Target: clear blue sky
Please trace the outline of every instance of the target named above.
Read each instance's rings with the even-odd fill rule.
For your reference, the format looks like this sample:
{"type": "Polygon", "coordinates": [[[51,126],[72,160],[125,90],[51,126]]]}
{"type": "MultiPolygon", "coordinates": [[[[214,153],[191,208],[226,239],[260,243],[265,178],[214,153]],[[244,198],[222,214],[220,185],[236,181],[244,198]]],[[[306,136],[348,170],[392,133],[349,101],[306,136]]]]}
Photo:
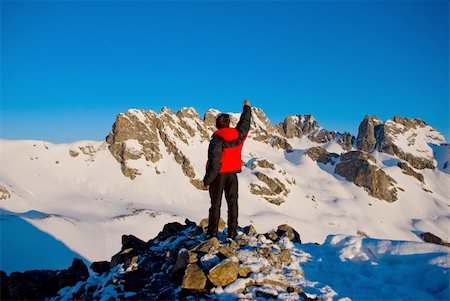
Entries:
{"type": "Polygon", "coordinates": [[[449,141],[449,6],[448,0],[400,1],[234,1],[230,2],[204,1],[155,2],[150,1],[1,1],[1,139],[40,139],[55,142],[67,142],[84,139],[102,140],[109,132],[117,114],[131,108],[159,110],[165,105],[174,110],[191,105],[202,115],[211,106],[222,111],[240,111],[242,100],[248,98],[254,106],[261,107],[275,124],[291,114],[313,114],[322,126],[331,130],[357,132],[357,127],[365,114],[376,115],[385,120],[397,115],[420,118],[442,131],[449,141]]]}

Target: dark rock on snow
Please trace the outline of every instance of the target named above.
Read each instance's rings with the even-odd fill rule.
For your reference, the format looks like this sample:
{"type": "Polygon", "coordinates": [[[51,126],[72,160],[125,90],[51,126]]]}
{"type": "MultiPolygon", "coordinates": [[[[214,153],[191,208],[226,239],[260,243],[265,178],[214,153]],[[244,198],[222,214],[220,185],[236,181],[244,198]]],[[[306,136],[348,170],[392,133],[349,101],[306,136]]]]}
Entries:
{"type": "Polygon", "coordinates": [[[397,182],[388,175],[376,165],[376,160],[368,153],[360,151],[352,151],[341,155],[341,161],[336,165],[335,172],[345,178],[349,181],[353,182],[358,186],[365,188],[370,195],[388,202],[393,202],[397,200],[397,191],[394,185],[397,182]]]}

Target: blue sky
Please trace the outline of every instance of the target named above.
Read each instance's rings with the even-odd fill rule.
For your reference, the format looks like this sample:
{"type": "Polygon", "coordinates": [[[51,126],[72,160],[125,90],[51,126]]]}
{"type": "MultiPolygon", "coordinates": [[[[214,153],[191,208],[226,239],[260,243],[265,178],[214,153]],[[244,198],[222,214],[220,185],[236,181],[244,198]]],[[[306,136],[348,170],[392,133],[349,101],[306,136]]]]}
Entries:
{"type": "Polygon", "coordinates": [[[385,120],[395,115],[420,118],[442,131],[449,141],[449,5],[447,0],[401,1],[234,1],[230,2],[208,1],[1,1],[1,139],[40,139],[58,143],[86,139],[103,140],[110,130],[117,114],[131,108],[159,110],[165,105],[176,111],[182,107],[192,106],[202,115],[209,108],[235,112],[240,111],[242,99],[250,99],[253,105],[262,108],[274,123],[282,121],[285,116],[293,114],[313,114],[322,126],[331,130],[357,132],[357,127],[365,114],[376,115],[385,120]]]}

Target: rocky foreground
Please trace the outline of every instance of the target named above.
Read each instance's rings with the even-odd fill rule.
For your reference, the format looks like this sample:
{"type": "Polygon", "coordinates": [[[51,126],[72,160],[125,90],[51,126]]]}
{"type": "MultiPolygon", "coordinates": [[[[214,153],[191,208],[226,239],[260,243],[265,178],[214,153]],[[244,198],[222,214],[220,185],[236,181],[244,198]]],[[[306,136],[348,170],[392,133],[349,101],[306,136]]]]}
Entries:
{"type": "Polygon", "coordinates": [[[301,287],[305,280],[299,263],[305,260],[302,253],[294,250],[294,243],[301,243],[299,234],[287,225],[282,225],[275,231],[264,234],[257,234],[253,226],[245,227],[239,236],[233,240],[227,238],[223,232],[216,238],[206,239],[204,232],[205,222],[198,226],[194,223],[186,220],[186,224],[172,223],[166,224],[157,237],[145,243],[134,236],[122,236],[122,250],[111,258],[111,262],[94,262],[91,267],[96,273],[87,280],[61,290],[54,300],[75,299],[120,299],[161,300],[213,298],[224,297],[235,299],[242,297],[253,299],[261,297],[274,298],[279,296],[285,299],[308,299],[301,287]]]}
{"type": "Polygon", "coordinates": [[[95,300],[203,300],[211,299],[242,300],[263,300],[267,299],[288,300],[352,300],[365,299],[370,296],[377,300],[395,296],[401,299],[409,299],[413,296],[434,300],[446,299],[449,293],[448,280],[450,261],[450,245],[429,233],[421,235],[422,239],[434,244],[422,243],[383,241],[366,238],[364,233],[359,233],[359,237],[331,235],[324,245],[309,244],[302,245],[299,233],[287,225],[280,225],[277,229],[259,235],[253,226],[242,228],[235,239],[226,238],[226,230],[221,220],[219,238],[206,239],[205,232],[208,220],[203,220],[199,225],[186,219],[185,225],[176,222],[167,224],[155,238],[145,242],[132,235],[123,235],[122,240],[122,249],[108,261],[92,263],[90,275],[87,267],[77,258],[69,269],[60,271],[30,271],[22,273],[1,274],[1,299],[95,300]],[[321,282],[306,278],[320,276],[321,282]],[[304,268],[308,270],[309,277],[305,277],[304,268]]]}

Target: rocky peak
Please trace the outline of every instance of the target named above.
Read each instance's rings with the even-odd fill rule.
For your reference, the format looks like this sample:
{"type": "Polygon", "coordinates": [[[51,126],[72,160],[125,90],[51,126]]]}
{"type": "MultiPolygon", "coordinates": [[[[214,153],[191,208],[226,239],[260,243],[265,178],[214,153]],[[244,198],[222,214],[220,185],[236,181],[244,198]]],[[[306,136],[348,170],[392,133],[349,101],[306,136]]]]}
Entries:
{"type": "Polygon", "coordinates": [[[111,152],[118,162],[121,163],[123,174],[133,179],[142,173],[142,168],[135,167],[140,164],[135,164],[138,160],[143,159],[149,164],[157,162],[162,159],[163,155],[161,151],[164,147],[169,154],[173,156],[176,162],[180,164],[182,170],[185,175],[192,179],[195,177],[195,172],[188,157],[180,150],[180,143],[189,145],[191,140],[196,137],[200,140],[207,140],[209,136],[208,132],[198,114],[191,108],[185,108],[175,113],[165,106],[158,114],[153,111],[148,111],[132,109],[118,115],[112,130],[106,139],[111,152]]]}
{"type": "Polygon", "coordinates": [[[279,128],[284,136],[288,138],[292,138],[296,137],[299,138],[310,133],[315,130],[318,130],[320,127],[316,120],[314,119],[313,115],[292,115],[285,118],[278,128],[279,128]]]}
{"type": "Polygon", "coordinates": [[[347,131],[340,135],[339,134],[339,139],[338,137],[337,142],[344,150],[348,151],[352,150],[353,146],[355,142],[355,137],[348,132],[347,131]]]}
{"type": "Polygon", "coordinates": [[[199,119],[201,119],[200,116],[193,107],[185,107],[176,112],[176,116],[179,118],[199,119]]]}
{"type": "Polygon", "coordinates": [[[206,112],[205,112],[203,120],[206,127],[214,131],[215,129],[216,131],[216,119],[217,117],[220,113],[221,112],[215,109],[210,109],[206,112]]]}
{"type": "Polygon", "coordinates": [[[378,142],[379,146],[378,150],[395,156],[408,162],[413,167],[419,169],[429,168],[434,170],[435,166],[434,154],[431,145],[438,145],[445,144],[445,139],[438,131],[427,124],[423,121],[417,118],[407,118],[399,116],[395,116],[394,118],[385,122],[378,138],[378,142]]]}
{"type": "Polygon", "coordinates": [[[248,136],[257,141],[268,143],[276,133],[276,130],[266,115],[261,109],[257,108],[252,108],[252,113],[251,130],[248,136]]]}
{"type": "Polygon", "coordinates": [[[377,142],[377,133],[379,128],[382,124],[382,121],[376,116],[372,116],[366,115],[363,120],[359,125],[357,141],[357,146],[358,150],[361,150],[370,153],[376,148],[377,142]]]}

